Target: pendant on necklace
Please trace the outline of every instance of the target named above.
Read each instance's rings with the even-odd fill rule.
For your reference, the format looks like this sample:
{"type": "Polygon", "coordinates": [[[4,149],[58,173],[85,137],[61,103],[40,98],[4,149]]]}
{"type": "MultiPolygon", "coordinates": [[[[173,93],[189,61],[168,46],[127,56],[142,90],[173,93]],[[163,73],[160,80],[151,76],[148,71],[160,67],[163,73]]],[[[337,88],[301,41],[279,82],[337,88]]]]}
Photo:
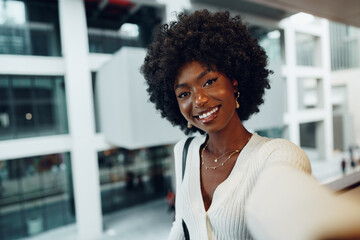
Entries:
{"type": "Polygon", "coordinates": [[[218,161],[217,157],[214,161],[216,164],[218,161]]]}

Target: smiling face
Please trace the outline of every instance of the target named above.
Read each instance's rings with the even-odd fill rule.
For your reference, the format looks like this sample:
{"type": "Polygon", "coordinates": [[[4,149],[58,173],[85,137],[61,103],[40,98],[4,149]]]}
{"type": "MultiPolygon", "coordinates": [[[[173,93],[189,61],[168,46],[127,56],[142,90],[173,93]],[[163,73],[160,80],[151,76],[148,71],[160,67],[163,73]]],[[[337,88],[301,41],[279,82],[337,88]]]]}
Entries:
{"type": "Polygon", "coordinates": [[[240,121],[235,108],[235,98],[234,94],[237,90],[237,81],[232,81],[224,75],[199,63],[199,62],[194,61],[184,64],[180,70],[174,84],[174,88],[180,110],[185,119],[194,126],[208,133],[218,132],[229,126],[232,122],[234,123],[240,121]]]}

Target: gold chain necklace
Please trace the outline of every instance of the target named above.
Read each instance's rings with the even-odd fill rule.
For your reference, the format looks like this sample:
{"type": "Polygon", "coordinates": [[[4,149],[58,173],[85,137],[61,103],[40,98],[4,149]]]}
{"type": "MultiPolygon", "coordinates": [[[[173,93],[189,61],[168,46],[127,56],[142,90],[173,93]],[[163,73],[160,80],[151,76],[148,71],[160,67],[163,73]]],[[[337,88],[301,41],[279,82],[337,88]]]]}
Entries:
{"type": "Polygon", "coordinates": [[[232,153],[224,160],[225,161],[221,163],[216,166],[208,166],[205,164],[203,155],[204,151],[205,148],[203,148],[201,156],[202,161],[202,165],[204,166],[206,170],[210,169],[217,170],[215,169],[221,166],[225,166],[224,165],[226,162],[228,160],[236,153],[240,152],[240,150],[236,150],[232,151],[232,153]]]}
{"type": "MultiPolygon", "coordinates": [[[[225,155],[234,151],[236,150],[231,150],[224,153],[218,157],[216,157],[215,154],[213,154],[209,149],[208,151],[209,153],[213,155],[214,157],[215,156],[215,157],[214,162],[217,163],[219,159],[225,155]]],[[[205,149],[207,146],[206,144],[205,149]]]]}
{"type": "MultiPolygon", "coordinates": [[[[215,170],[219,167],[222,166],[220,167],[224,166],[227,161],[235,154],[240,152],[245,146],[249,140],[250,140],[251,136],[247,139],[247,141],[244,146],[240,149],[228,151],[223,154],[219,157],[218,157],[213,161],[217,162],[218,159],[223,156],[227,153],[231,152],[231,154],[221,163],[215,166],[207,166],[204,161],[204,151],[208,145],[208,141],[205,146],[202,150],[201,155],[202,164],[205,168],[206,170],[211,169],[215,170]]],[[[211,153],[210,150],[209,152],[211,153]]]]}

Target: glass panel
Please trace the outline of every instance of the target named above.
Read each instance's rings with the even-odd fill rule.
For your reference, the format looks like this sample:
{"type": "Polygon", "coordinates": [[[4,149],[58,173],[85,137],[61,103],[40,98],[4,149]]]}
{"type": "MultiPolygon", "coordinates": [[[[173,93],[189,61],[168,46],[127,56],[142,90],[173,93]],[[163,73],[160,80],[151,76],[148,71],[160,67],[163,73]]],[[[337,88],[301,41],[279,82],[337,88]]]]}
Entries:
{"type": "Polygon", "coordinates": [[[316,129],[316,124],[315,122],[311,122],[311,123],[300,124],[300,144],[303,148],[304,147],[316,148],[316,137],[315,133],[316,129]]]}
{"type": "Polygon", "coordinates": [[[34,129],[35,124],[33,116],[34,115],[33,106],[32,104],[28,104],[24,103],[25,104],[18,104],[14,106],[15,115],[16,121],[16,127],[19,131],[26,130],[26,129],[29,130],[34,129]]]}
{"type": "Polygon", "coordinates": [[[135,4],[131,3],[126,7],[122,9],[121,13],[111,10],[119,7],[114,3],[109,2],[100,14],[96,14],[98,6],[90,1],[86,1],[85,4],[87,20],[89,45],[89,51],[92,53],[113,53],[119,50],[123,46],[145,47],[149,44],[152,38],[153,32],[157,26],[161,23],[164,12],[162,7],[141,5],[135,6],[135,4]],[[136,12],[132,10],[136,8],[136,12]]]}
{"type": "Polygon", "coordinates": [[[35,235],[46,230],[74,222],[75,219],[74,214],[73,190],[72,186],[70,157],[68,153],[65,154],[56,154],[17,159],[12,160],[0,161],[0,237],[5,240],[18,238],[35,235]]]}
{"type": "Polygon", "coordinates": [[[64,78],[62,77],[56,77],[55,82],[53,94],[53,99],[55,108],[54,110],[54,114],[55,114],[54,118],[56,122],[57,128],[58,133],[68,133],[68,127],[67,112],[67,108],[65,92],[65,85],[64,78]]]}
{"type": "Polygon", "coordinates": [[[360,29],[355,27],[342,24],[334,22],[330,22],[330,26],[329,30],[330,34],[330,46],[331,66],[332,70],[337,70],[344,69],[355,68],[360,66],[360,50],[359,37],[360,29]]]}
{"type": "MultiPolygon", "coordinates": [[[[11,130],[10,119],[10,109],[9,104],[0,104],[0,133],[3,133],[7,132],[11,130]]],[[[0,135],[0,140],[1,138],[1,134],[0,135]]]]}
{"type": "Polygon", "coordinates": [[[10,113],[10,106],[9,85],[9,81],[7,77],[0,76],[0,139],[9,137],[10,131],[11,130],[10,119],[11,114],[10,113]]]}
{"type": "Polygon", "coordinates": [[[271,128],[269,129],[257,130],[256,132],[261,136],[267,137],[270,138],[283,138],[284,136],[283,137],[284,129],[282,128],[271,128]]]}
{"type": "Polygon", "coordinates": [[[9,204],[18,202],[20,200],[21,184],[18,179],[19,171],[20,173],[19,161],[15,160],[13,161],[0,161],[0,188],[1,192],[0,199],[0,204],[3,205],[7,205],[9,204]]]}
{"type": "Polygon", "coordinates": [[[32,84],[30,78],[22,77],[17,77],[12,80],[12,88],[14,100],[23,100],[30,101],[32,97],[32,84]]]}
{"type": "Polygon", "coordinates": [[[25,221],[26,235],[30,236],[43,232],[45,229],[45,221],[43,211],[44,211],[43,206],[43,199],[39,200],[27,201],[23,203],[23,213],[25,216],[25,221]]]}
{"type": "Polygon", "coordinates": [[[42,103],[44,104],[39,104],[36,106],[37,112],[37,123],[39,124],[39,128],[42,129],[46,129],[50,128],[54,129],[56,122],[55,124],[54,111],[54,105],[51,103],[42,103]]]}
{"type": "Polygon", "coordinates": [[[9,82],[8,78],[4,76],[0,76],[0,103],[2,103],[9,100],[9,82]]]}
{"type": "Polygon", "coordinates": [[[51,78],[43,78],[37,77],[34,82],[34,95],[37,100],[42,99],[48,99],[46,100],[52,99],[53,91],[53,82],[51,78]]]}
{"type": "Polygon", "coordinates": [[[66,101],[64,81],[64,77],[36,76],[0,76],[0,93],[5,93],[0,97],[6,100],[0,101],[0,140],[4,139],[25,137],[67,133],[68,131],[67,114],[66,101]]]}
{"type": "Polygon", "coordinates": [[[0,0],[0,54],[13,54],[30,55],[53,56],[59,56],[61,51],[60,48],[58,11],[57,6],[57,1],[26,1],[26,4],[22,1],[7,0],[7,1],[0,0]]]}
{"type": "Polygon", "coordinates": [[[304,149],[311,160],[324,160],[325,154],[324,142],[321,140],[324,139],[324,125],[323,121],[319,121],[317,122],[311,122],[300,124],[300,146],[304,149]]]}
{"type": "Polygon", "coordinates": [[[297,33],[296,36],[296,49],[297,61],[297,65],[308,66],[321,66],[321,51],[320,53],[321,47],[319,42],[319,38],[314,36],[305,34],[297,33]]]}
{"type": "Polygon", "coordinates": [[[160,146],[150,148],[135,150],[127,150],[121,148],[113,149],[98,153],[98,157],[99,165],[101,190],[102,206],[103,213],[106,213],[129,206],[134,205],[162,197],[165,197],[167,190],[171,189],[171,180],[170,161],[172,161],[172,156],[170,153],[172,150],[172,146],[160,146]]]}
{"type": "Polygon", "coordinates": [[[21,204],[12,204],[11,209],[11,211],[5,208],[0,208],[0,233],[1,239],[7,240],[10,239],[17,239],[22,237],[25,236],[26,232],[26,228],[21,204]]]}
{"type": "Polygon", "coordinates": [[[40,157],[34,157],[32,158],[27,158],[20,162],[22,163],[23,175],[22,173],[23,178],[22,182],[23,186],[23,198],[26,199],[33,199],[38,198],[42,196],[42,191],[43,179],[42,179],[40,174],[39,173],[39,165],[40,157]]]}
{"type": "Polygon", "coordinates": [[[276,30],[269,32],[260,39],[259,43],[264,49],[271,62],[276,63],[282,63],[282,57],[281,42],[282,32],[279,30],[276,30]]]}
{"type": "Polygon", "coordinates": [[[50,47],[51,35],[54,34],[51,27],[50,26],[45,29],[35,29],[31,31],[32,49],[32,51],[33,55],[37,55],[44,56],[50,55],[51,57],[51,51],[50,47]]]}
{"type": "Polygon", "coordinates": [[[311,78],[302,78],[298,79],[298,105],[299,109],[319,108],[323,107],[323,92],[322,81],[321,79],[311,78]]]}

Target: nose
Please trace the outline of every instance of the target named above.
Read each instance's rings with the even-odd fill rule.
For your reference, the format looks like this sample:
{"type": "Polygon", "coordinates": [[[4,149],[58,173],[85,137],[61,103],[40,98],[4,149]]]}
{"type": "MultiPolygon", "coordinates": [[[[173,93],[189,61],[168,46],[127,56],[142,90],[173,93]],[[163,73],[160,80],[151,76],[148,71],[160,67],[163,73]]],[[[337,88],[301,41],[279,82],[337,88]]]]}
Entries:
{"type": "Polygon", "coordinates": [[[201,107],[205,105],[208,101],[209,100],[208,96],[201,91],[201,92],[196,93],[195,96],[195,107],[201,107]]]}

